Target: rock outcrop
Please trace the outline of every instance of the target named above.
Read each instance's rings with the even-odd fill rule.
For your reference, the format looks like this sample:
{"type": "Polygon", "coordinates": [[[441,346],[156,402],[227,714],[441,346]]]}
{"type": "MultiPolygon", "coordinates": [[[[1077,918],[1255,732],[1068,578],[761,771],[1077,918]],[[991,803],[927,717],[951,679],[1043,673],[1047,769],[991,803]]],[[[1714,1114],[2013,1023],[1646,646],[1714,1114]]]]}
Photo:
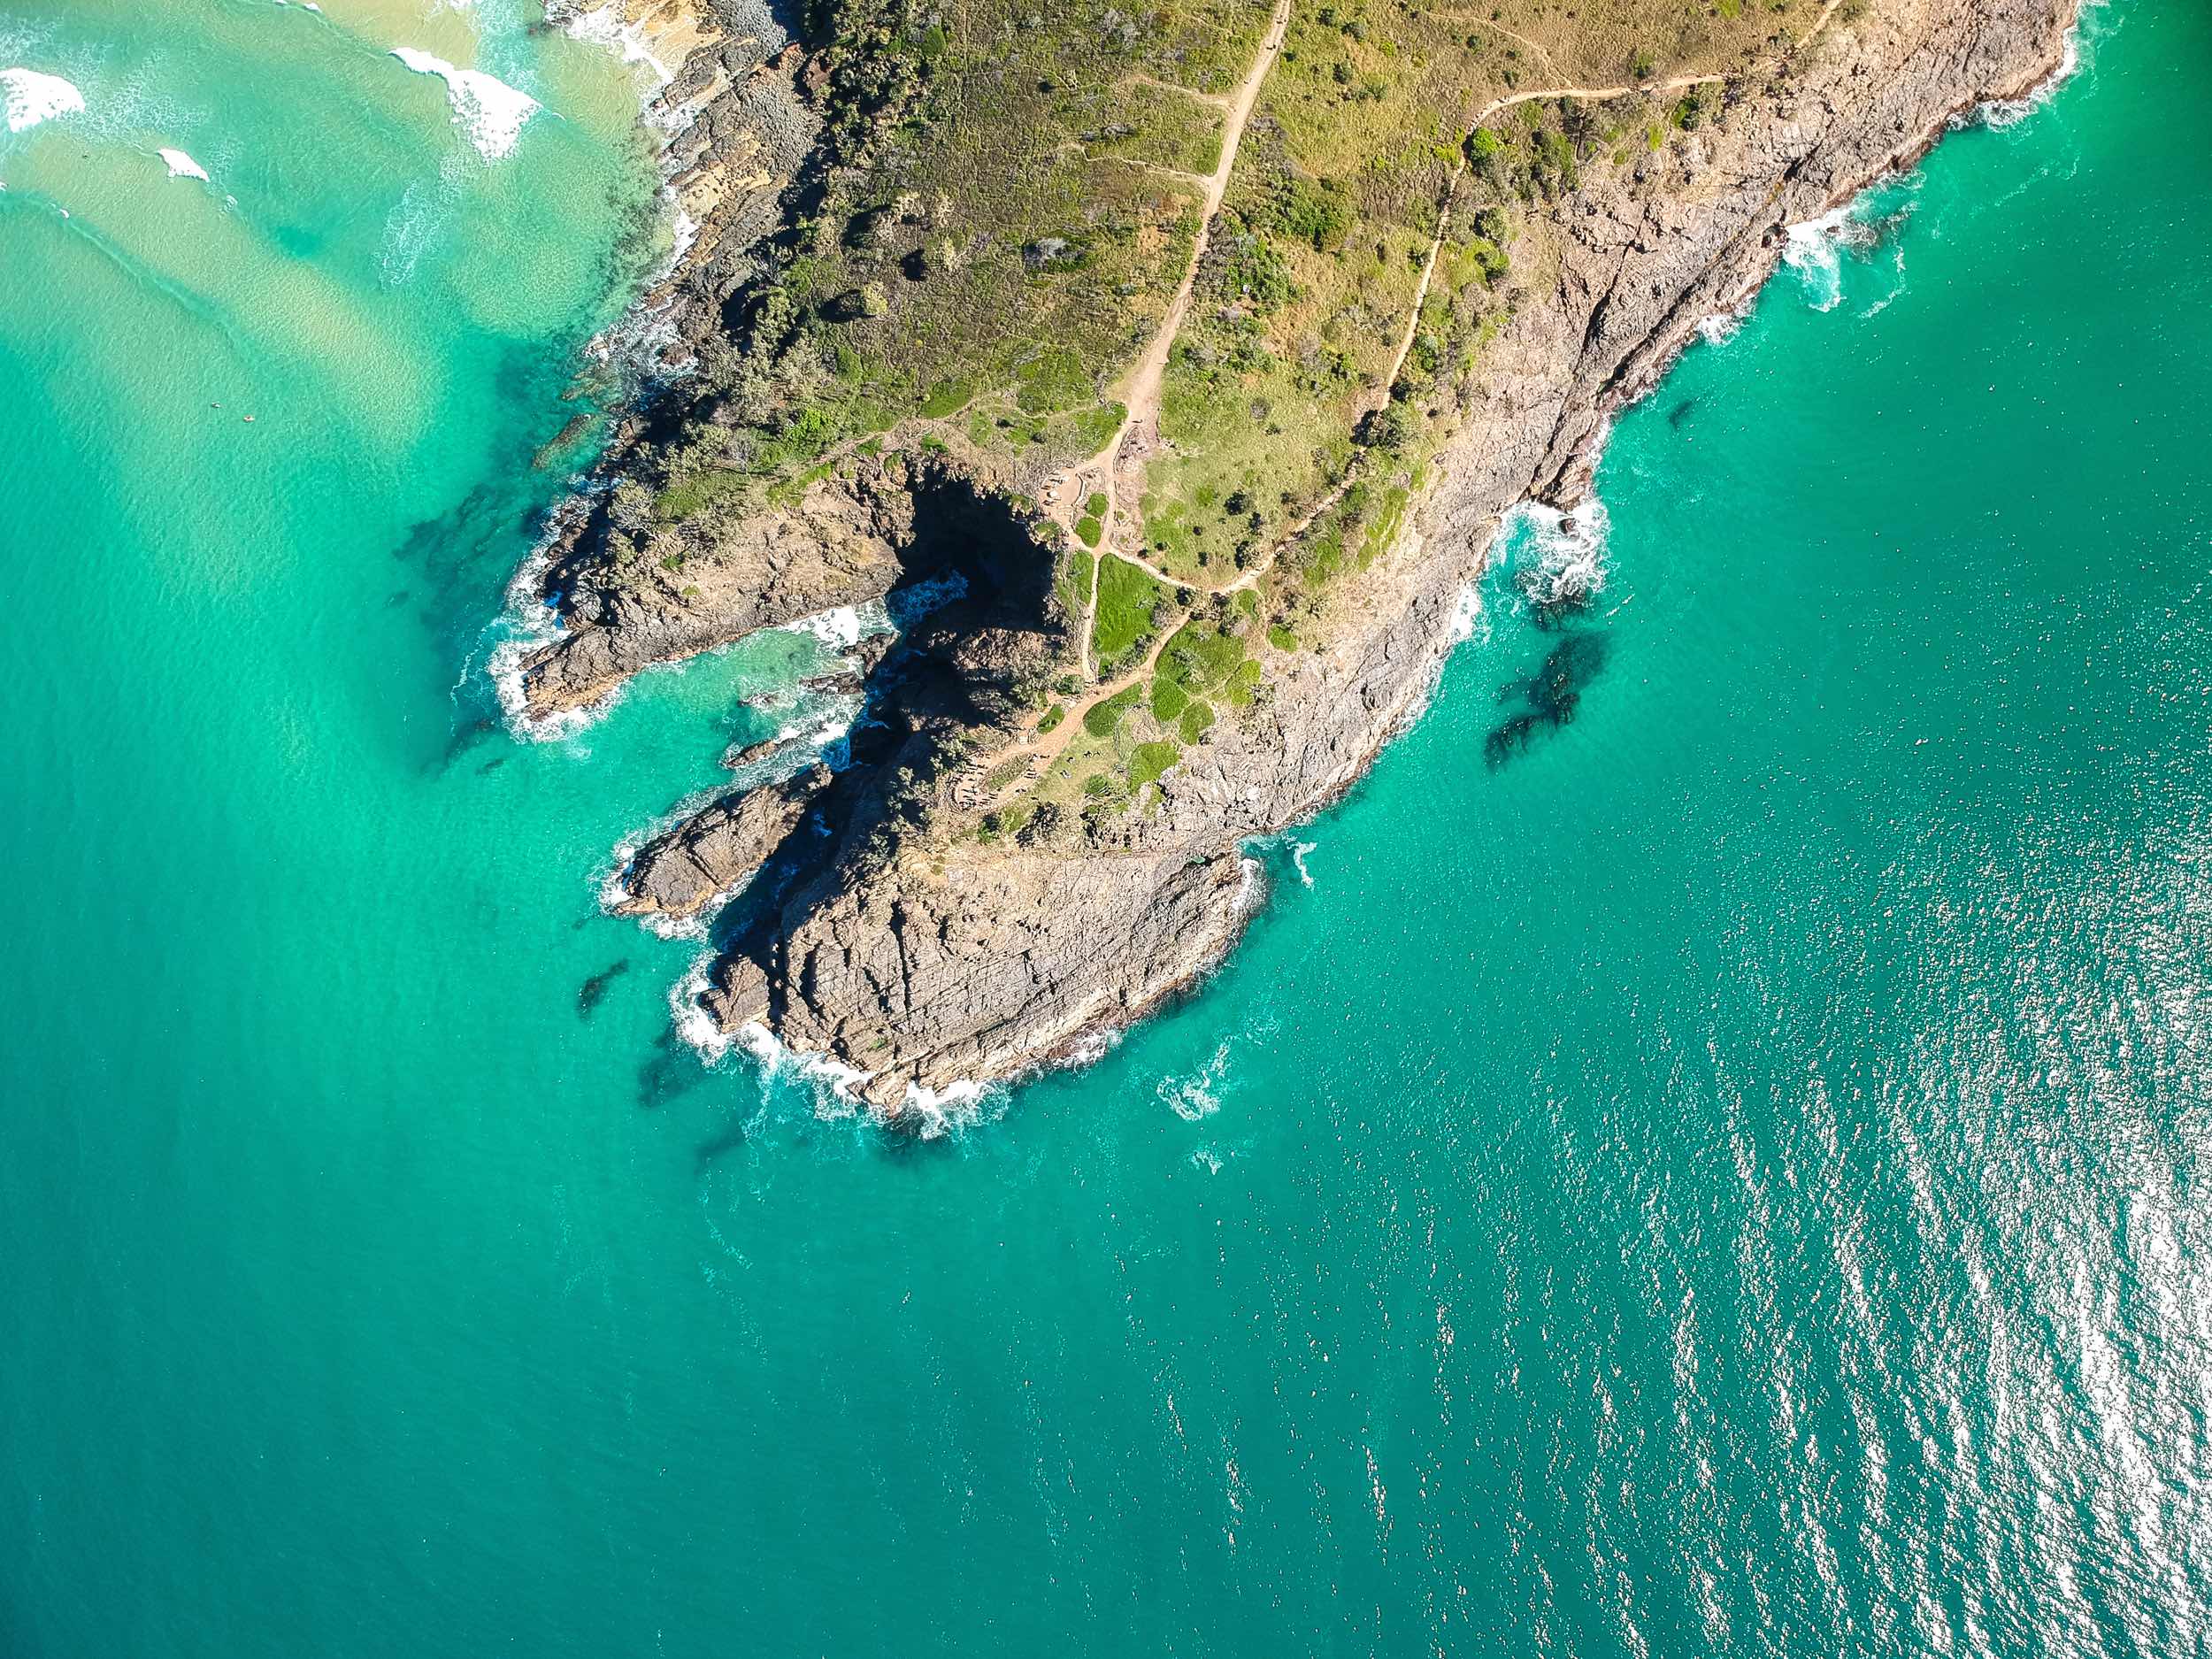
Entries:
{"type": "Polygon", "coordinates": [[[757,788],[729,792],[641,847],[618,880],[619,895],[610,907],[616,914],[690,918],[711,902],[741,888],[781,849],[832,780],[828,769],[818,764],[790,778],[757,788]]]}
{"type": "MultiPolygon", "coordinates": [[[[1541,216],[1540,257],[1516,265],[1544,274],[1485,349],[1481,398],[1395,549],[1336,588],[1313,649],[1269,656],[1265,692],[1248,717],[1219,724],[1161,780],[1157,810],[1124,818],[1110,848],[898,833],[901,799],[944,793],[949,774],[1048,657],[1050,595],[1005,572],[976,603],[950,608],[892,656],[876,749],[821,797],[832,828],[810,869],[725,954],[702,1001],[725,1029],[759,1025],[795,1051],[820,1053],[869,1076],[862,1090],[886,1112],[956,1082],[1005,1078],[1066,1053],[1093,1030],[1131,1019],[1200,973],[1229,947],[1250,906],[1240,843],[1291,826],[1347,788],[1429,694],[1455,640],[1454,614],[1507,510],[1532,496],[1571,505],[1582,495],[1607,418],[1651,384],[1701,319],[1739,303],[1775,266],[1791,225],[1816,219],[1924,151],[1955,117],[1985,101],[2020,96],[2056,67],[2073,0],[1898,0],[1831,23],[1785,73],[1735,88],[1724,119],[1629,169],[1606,172],[1541,216]]],[[[948,545],[925,519],[880,513],[818,503],[803,526],[772,516],[749,533],[759,548],[663,581],[649,569],[595,572],[574,590],[571,634],[540,664],[544,706],[589,697],[633,666],[877,587],[895,565],[912,572],[948,545]]]]}
{"type": "Polygon", "coordinates": [[[768,506],[733,520],[709,539],[665,538],[638,546],[608,522],[609,507],[579,518],[554,554],[547,590],[558,599],[565,632],[524,661],[520,674],[526,712],[534,719],[588,704],[640,668],[714,649],[758,630],[883,598],[903,573],[901,549],[912,537],[911,501],[900,490],[863,493],[833,479],[810,486],[795,503],[768,506]]]}

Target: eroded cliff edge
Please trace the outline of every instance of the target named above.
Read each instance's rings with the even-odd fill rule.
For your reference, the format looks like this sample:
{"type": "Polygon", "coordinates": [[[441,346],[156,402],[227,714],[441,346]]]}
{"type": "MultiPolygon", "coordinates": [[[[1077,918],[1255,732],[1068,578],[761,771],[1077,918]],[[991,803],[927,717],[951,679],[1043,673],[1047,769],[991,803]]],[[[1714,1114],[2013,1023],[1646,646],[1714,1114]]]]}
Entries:
{"type": "MultiPolygon", "coordinates": [[[[633,907],[730,900],[703,1006],[723,1031],[762,1030],[794,1052],[826,1056],[886,1113],[962,1082],[1004,1079],[1065,1054],[1089,1033],[1132,1019],[1200,974],[1232,944],[1255,896],[1238,848],[1298,821],[1349,786],[1428,694],[1455,640],[1454,614],[1506,511],[1526,498],[1576,503],[1606,419],[1650,384],[1701,319],[1735,305],[1773,268],[1791,226],[1816,219],[1917,156],[1962,112],[2028,91],[2059,65],[2072,0],[1901,1],[1824,8],[1810,42],[1683,85],[1712,87],[1710,105],[1633,158],[1578,170],[1571,188],[1528,192],[1511,215],[1510,280],[1455,374],[1407,372],[1451,213],[1480,210],[1449,195],[1392,375],[1332,494],[1220,564],[1164,572],[1172,544],[1148,541],[1131,496],[1148,457],[1176,448],[1140,382],[1165,362],[1185,306],[1254,309],[1252,275],[1210,288],[1203,263],[1240,257],[1250,219],[1209,219],[1192,251],[1194,283],[1164,297],[1102,466],[995,455],[925,420],[906,422],[746,498],[737,513],[661,524],[639,502],[638,476],[667,494],[664,446],[696,431],[742,428],[726,392],[633,422],[611,464],[624,481],[565,541],[547,580],[567,630],[525,668],[528,711],[549,715],[601,696],[626,673],[819,611],[930,587],[960,595],[918,618],[867,675],[870,713],[845,770],[710,806],[663,839],[662,853],[625,874],[633,907]],[[1051,788],[1072,721],[1093,732],[1121,707],[1156,734],[1087,805],[1051,788]],[[1080,549],[1103,543],[1160,578],[1145,637],[1114,655],[1101,571],[1080,549]],[[1345,492],[1366,487],[1400,498],[1356,558],[1327,553],[1345,492]],[[1371,432],[1409,401],[1441,423],[1437,447],[1409,463],[1371,432]],[[1286,591],[1277,572],[1328,562],[1327,583],[1286,591]]],[[[708,89],[701,115],[757,180],[704,259],[679,270],[682,337],[702,350],[761,297],[747,289],[797,212],[870,158],[812,136],[804,152],[733,133],[771,107],[778,134],[808,132],[808,82],[839,73],[752,21],[732,64],[727,44],[695,47],[675,85],[708,89]],[[760,156],[780,156],[781,221],[763,214],[760,156]]],[[[856,217],[852,234],[933,246],[946,209],[907,191],[856,217]]],[[[1519,100],[1501,96],[1474,126],[1519,100]]]]}

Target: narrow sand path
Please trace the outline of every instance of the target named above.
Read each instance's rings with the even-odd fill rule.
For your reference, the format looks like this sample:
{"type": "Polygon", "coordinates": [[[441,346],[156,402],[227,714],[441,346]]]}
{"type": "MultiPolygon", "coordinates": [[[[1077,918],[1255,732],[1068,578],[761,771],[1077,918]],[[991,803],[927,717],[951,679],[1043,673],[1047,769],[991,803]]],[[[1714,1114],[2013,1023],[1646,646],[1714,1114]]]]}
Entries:
{"type": "MultiPolygon", "coordinates": [[[[1101,468],[1108,507],[1079,629],[1080,676],[1087,681],[1094,672],[1091,649],[1102,560],[1118,557],[1171,588],[1188,588],[1208,598],[1251,588],[1267,574],[1281,553],[1340,497],[1356,472],[1348,474],[1271,545],[1266,557],[1225,584],[1208,587],[1171,576],[1134,552],[1115,550],[1123,467],[1141,480],[1143,456],[1120,455],[1130,435],[1156,425],[1166,365],[1186,315],[1198,272],[1251,109],[1286,35],[1290,0],[1278,0],[1267,37],[1230,111],[1220,163],[1207,181],[1205,214],[1184,280],[1128,385],[1125,418],[1107,449],[1072,469],[1076,491],[1088,491],[1101,468]]],[[[969,764],[956,789],[969,806],[989,804],[1020,782],[1040,778],[1067,746],[1088,710],[1149,676],[1177,629],[1165,626],[1141,664],[1064,705],[1066,712],[1052,732],[1040,735],[1033,722],[1013,743],[969,764]],[[992,791],[981,787],[984,778],[1018,754],[1030,762],[1018,775],[992,791]]],[[[1727,77],[1717,73],[1606,87],[1550,87],[1496,97],[1474,115],[1467,129],[1471,134],[1504,110],[1547,99],[1609,100],[1635,94],[1664,94],[1724,81],[1727,77]]],[[[1394,384],[1417,334],[1420,317],[1466,168],[1463,152],[1452,177],[1386,388],[1394,384]]],[[[1827,0],[1810,29],[1792,50],[1803,50],[1825,29],[1843,0],[1827,0]]],[[[1770,70],[1783,59],[1778,56],[1758,65],[1770,70]]]]}
{"type": "MultiPolygon", "coordinates": [[[[1191,93],[1193,96],[1225,108],[1219,157],[1215,170],[1202,180],[1200,226],[1184,275],[1152,338],[1125,385],[1124,417],[1106,447],[1074,469],[1075,490],[1087,495],[1092,475],[1097,474],[1097,489],[1108,497],[1099,546],[1102,551],[1114,548],[1124,515],[1118,474],[1122,449],[1133,433],[1156,430],[1166,365],[1185,317],[1213,227],[1235,165],[1244,132],[1265,79],[1279,56],[1291,17],[1291,0],[1277,0],[1269,26],[1255,60],[1233,99],[1223,101],[1211,95],[1191,93]]],[[[1097,603],[1097,567],[1094,562],[1080,631],[1079,660],[1083,678],[1094,673],[1090,639],[1097,603]]]]}

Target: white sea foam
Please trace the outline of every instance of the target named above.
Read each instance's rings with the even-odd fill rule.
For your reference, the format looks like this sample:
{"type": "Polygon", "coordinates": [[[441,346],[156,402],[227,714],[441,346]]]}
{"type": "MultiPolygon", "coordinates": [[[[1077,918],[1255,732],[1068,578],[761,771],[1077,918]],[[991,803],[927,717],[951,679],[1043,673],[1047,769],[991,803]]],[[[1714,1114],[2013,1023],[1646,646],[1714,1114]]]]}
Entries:
{"type": "Polygon", "coordinates": [[[1814,219],[1788,226],[1783,258],[1786,265],[1801,274],[1816,311],[1826,312],[1834,309],[1843,297],[1840,250],[1847,227],[1852,222],[1852,208],[1848,204],[1814,219]]]}
{"type": "Polygon", "coordinates": [[[1221,1103],[1219,1092],[1229,1061],[1232,1043],[1225,1040],[1217,1048],[1209,1063],[1196,1074],[1188,1078],[1167,1078],[1157,1086],[1156,1095],[1179,1117],[1188,1122],[1198,1122],[1219,1110],[1221,1103]]]}
{"type": "Polygon", "coordinates": [[[657,88],[670,83],[674,73],[654,55],[641,27],[624,19],[618,6],[611,3],[570,20],[565,29],[572,37],[617,53],[626,64],[646,65],[652,75],[657,88]]]}
{"type": "Polygon", "coordinates": [[[181,150],[164,147],[157,150],[157,154],[165,165],[172,178],[190,178],[207,182],[209,175],[192,157],[181,150]]]}
{"type": "Polygon", "coordinates": [[[1724,346],[1733,341],[1750,314],[1753,301],[1747,296],[1734,305],[1701,319],[1697,326],[1700,336],[1709,344],[1717,347],[1724,346]]]}
{"type": "Polygon", "coordinates": [[[555,507],[539,540],[509,581],[506,609],[494,626],[500,634],[489,655],[488,671],[511,733],[519,741],[545,741],[573,736],[599,719],[622,695],[621,685],[587,705],[540,718],[531,715],[523,684],[522,665],[535,651],[559,635],[553,611],[541,597],[553,545],[572,529],[578,517],[590,511],[595,492],[588,489],[572,495],[555,507]]]}
{"type": "MultiPolygon", "coordinates": [[[[759,1061],[767,1073],[813,1089],[818,1115],[826,1118],[849,1117],[864,1109],[878,1122],[910,1129],[925,1140],[936,1139],[978,1118],[987,1102],[1002,1097],[1000,1091],[968,1079],[956,1079],[940,1091],[910,1082],[902,1099],[895,1107],[879,1107],[864,1100],[862,1091],[877,1074],[850,1066],[828,1055],[793,1051],[764,1025],[749,1022],[739,1029],[733,1041],[759,1061]]],[[[679,1033],[713,1059],[726,1051],[733,1039],[712,1028],[712,1020],[696,1003],[697,990],[704,988],[706,967],[703,961],[688,1007],[697,1020],[687,1024],[684,1009],[679,1008],[679,1033]]]]}
{"type": "Polygon", "coordinates": [[[1317,842],[1299,841],[1294,842],[1292,849],[1292,861],[1302,885],[1310,889],[1314,884],[1312,876],[1306,862],[1306,856],[1318,847],[1317,842]]]}
{"type": "Polygon", "coordinates": [[[480,154],[488,160],[502,159],[513,152],[526,121],[542,106],[535,99],[480,70],[460,68],[435,56],[411,47],[395,48],[390,55],[415,73],[437,75],[447,83],[454,123],[463,127],[480,154]]]}
{"type": "Polygon", "coordinates": [[[1603,503],[1594,495],[1568,513],[1541,502],[1524,502],[1509,513],[1501,526],[1500,541],[1522,548],[1516,578],[1531,603],[1554,606],[1597,593],[1604,585],[1609,518],[1603,503]]]}
{"type": "Polygon", "coordinates": [[[831,651],[847,650],[856,645],[864,634],[864,620],[858,607],[841,606],[808,616],[783,626],[787,631],[810,634],[831,651]]]}
{"type": "Polygon", "coordinates": [[[1466,584],[1455,596],[1450,623],[1450,636],[1455,643],[1463,643],[1479,637],[1487,638],[1487,619],[1482,600],[1479,578],[1466,584]]]}
{"type": "Polygon", "coordinates": [[[84,112],[87,107],[81,91],[70,81],[19,66],[0,70],[0,99],[4,101],[6,124],[10,132],[21,132],[59,116],[84,112]]]}
{"type": "Polygon", "coordinates": [[[669,999],[673,1025],[678,1037],[699,1053],[704,1062],[711,1064],[723,1057],[733,1045],[733,1038],[722,1030],[699,1000],[709,986],[710,972],[718,954],[710,949],[699,954],[682,978],[670,989],[669,999]]]}
{"type": "Polygon", "coordinates": [[[2083,36],[2092,10],[2101,10],[2107,0],[2083,0],[2063,37],[2061,61],[2050,74],[2019,98],[1988,100],[1953,123],[1955,127],[1978,123],[2001,130],[2017,124],[2047,104],[2062,87],[2078,73],[2084,62],[2083,36]]]}
{"type": "Polygon", "coordinates": [[[1249,914],[1265,895],[1264,870],[1257,858],[1247,856],[1240,860],[1240,887],[1233,902],[1233,915],[1240,918],[1249,914]]]}

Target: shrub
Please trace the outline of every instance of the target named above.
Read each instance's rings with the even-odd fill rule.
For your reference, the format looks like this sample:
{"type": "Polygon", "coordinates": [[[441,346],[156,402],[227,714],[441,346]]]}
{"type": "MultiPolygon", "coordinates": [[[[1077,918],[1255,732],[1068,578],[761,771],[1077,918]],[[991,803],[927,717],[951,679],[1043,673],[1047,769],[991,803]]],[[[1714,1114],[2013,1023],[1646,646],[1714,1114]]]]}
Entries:
{"type": "Polygon", "coordinates": [[[1156,781],[1179,761],[1181,755],[1179,745],[1171,741],[1159,741],[1138,744],[1131,754],[1127,773],[1133,789],[1141,789],[1145,784],[1156,781]]]}
{"type": "Polygon", "coordinates": [[[1084,726],[1087,733],[1094,737],[1111,737],[1118,729],[1122,718],[1141,695],[1142,686],[1131,686],[1111,697],[1093,705],[1084,715],[1084,726]]]}

